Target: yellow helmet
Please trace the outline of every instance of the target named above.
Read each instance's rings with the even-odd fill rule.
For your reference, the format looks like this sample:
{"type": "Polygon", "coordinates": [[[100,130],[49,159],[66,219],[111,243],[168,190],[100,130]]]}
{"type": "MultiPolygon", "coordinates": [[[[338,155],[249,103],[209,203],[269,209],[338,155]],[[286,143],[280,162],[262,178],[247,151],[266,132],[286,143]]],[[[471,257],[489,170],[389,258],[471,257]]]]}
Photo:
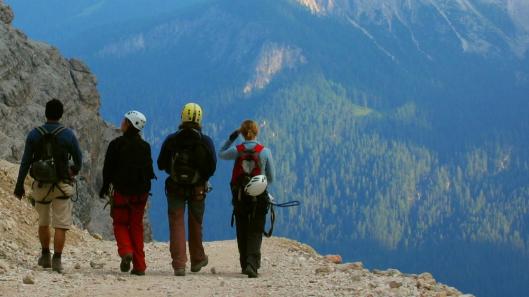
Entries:
{"type": "Polygon", "coordinates": [[[198,104],[194,103],[187,103],[184,107],[181,114],[181,122],[194,122],[200,125],[201,125],[202,117],[202,110],[200,106],[198,104]]]}

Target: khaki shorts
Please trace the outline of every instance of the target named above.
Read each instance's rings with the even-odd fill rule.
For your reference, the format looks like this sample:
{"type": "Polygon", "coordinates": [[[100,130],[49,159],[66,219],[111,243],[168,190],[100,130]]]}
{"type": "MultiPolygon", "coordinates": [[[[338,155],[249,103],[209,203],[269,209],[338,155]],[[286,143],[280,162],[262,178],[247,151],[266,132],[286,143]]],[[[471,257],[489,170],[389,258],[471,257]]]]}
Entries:
{"type": "Polygon", "coordinates": [[[72,212],[72,202],[70,198],[74,193],[74,186],[65,182],[60,182],[54,186],[51,184],[41,184],[38,182],[33,182],[31,196],[35,201],[35,208],[39,216],[39,226],[49,226],[51,221],[53,228],[70,229],[73,223],[72,212]]]}

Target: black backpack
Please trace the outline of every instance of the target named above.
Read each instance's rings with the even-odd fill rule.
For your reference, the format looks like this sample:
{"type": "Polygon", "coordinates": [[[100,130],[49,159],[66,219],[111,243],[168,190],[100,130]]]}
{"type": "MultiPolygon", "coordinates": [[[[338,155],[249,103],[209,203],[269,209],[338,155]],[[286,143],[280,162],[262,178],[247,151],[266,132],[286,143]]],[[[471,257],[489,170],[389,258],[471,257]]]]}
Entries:
{"type": "Polygon", "coordinates": [[[128,138],[123,136],[121,145],[118,149],[118,161],[113,183],[116,189],[120,192],[126,195],[142,194],[150,191],[151,185],[150,180],[155,177],[152,171],[152,161],[149,153],[148,144],[143,141],[139,136],[136,138],[128,138]]]}
{"type": "Polygon", "coordinates": [[[35,129],[42,135],[36,144],[35,151],[30,169],[30,176],[37,181],[44,183],[57,183],[68,176],[67,172],[68,168],[68,152],[58,143],[57,136],[67,128],[60,126],[49,132],[42,126],[35,129]]]}
{"type": "Polygon", "coordinates": [[[202,173],[206,165],[209,152],[202,139],[202,135],[200,131],[193,129],[182,129],[177,134],[173,141],[172,153],[170,171],[170,176],[173,182],[179,185],[196,185],[205,181],[202,173]]]}

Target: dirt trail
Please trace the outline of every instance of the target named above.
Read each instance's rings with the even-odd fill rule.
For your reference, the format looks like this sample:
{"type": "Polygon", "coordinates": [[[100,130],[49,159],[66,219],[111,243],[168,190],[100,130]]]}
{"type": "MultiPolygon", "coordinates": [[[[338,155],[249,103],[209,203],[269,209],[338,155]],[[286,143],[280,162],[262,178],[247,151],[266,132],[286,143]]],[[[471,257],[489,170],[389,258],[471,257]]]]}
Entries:
{"type": "Polygon", "coordinates": [[[186,277],[174,277],[167,242],[146,243],[145,250],[148,268],[145,276],[135,276],[119,271],[119,260],[115,242],[98,239],[86,231],[75,228],[68,233],[67,245],[63,255],[64,274],[59,274],[37,266],[37,258],[40,251],[36,234],[37,216],[29,202],[17,200],[11,193],[18,170],[16,165],[0,160],[0,296],[150,296],[359,296],[430,296],[434,297],[461,296],[460,291],[436,282],[430,274],[407,275],[393,269],[368,271],[360,262],[355,263],[335,264],[315,252],[311,247],[289,239],[273,237],[263,241],[262,264],[259,279],[250,279],[240,273],[237,246],[234,240],[210,242],[205,243],[205,250],[209,257],[209,265],[197,273],[191,273],[188,265],[186,277]]]}

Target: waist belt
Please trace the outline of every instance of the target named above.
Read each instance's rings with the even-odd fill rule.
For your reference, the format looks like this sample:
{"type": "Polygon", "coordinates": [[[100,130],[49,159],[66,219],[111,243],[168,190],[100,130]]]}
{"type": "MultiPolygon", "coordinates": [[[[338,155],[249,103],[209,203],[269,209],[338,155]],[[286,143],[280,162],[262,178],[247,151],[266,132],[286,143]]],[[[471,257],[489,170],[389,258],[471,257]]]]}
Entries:
{"type": "Polygon", "coordinates": [[[205,185],[184,185],[186,186],[172,184],[174,185],[166,185],[166,195],[170,197],[172,193],[178,197],[182,197],[187,200],[188,199],[202,200],[206,194],[206,190],[207,190],[205,185]]]}
{"type": "MultiPolygon", "coordinates": [[[[251,197],[252,209],[249,215],[250,220],[255,218],[255,214],[258,200],[262,199],[266,199],[266,213],[270,208],[270,228],[267,232],[263,230],[263,234],[267,237],[271,237],[273,232],[275,221],[275,217],[276,219],[274,208],[274,204],[270,202],[270,200],[264,196],[260,196],[258,197],[251,197]]],[[[241,193],[244,191],[240,188],[234,188],[237,192],[237,202],[240,203],[241,197],[245,194],[241,193]]],[[[231,218],[231,227],[233,227],[236,216],[235,204],[234,207],[231,218]]]]}
{"type": "Polygon", "coordinates": [[[139,195],[122,196],[130,199],[126,199],[126,203],[124,204],[115,204],[114,201],[114,197],[112,196],[111,195],[109,203],[111,206],[111,208],[115,208],[119,209],[126,208],[130,208],[131,206],[132,205],[141,204],[147,200],[150,194],[149,194],[144,198],[146,199],[138,199],[143,196],[139,195]]]}
{"type": "MultiPolygon", "coordinates": [[[[45,204],[49,204],[51,203],[53,199],[58,199],[65,200],[70,198],[70,196],[66,196],[66,193],[62,190],[60,186],[58,186],[58,183],[55,183],[51,184],[50,188],[47,193],[45,197],[40,201],[33,200],[36,202],[34,203],[45,204]],[[46,199],[49,195],[55,188],[59,189],[64,196],[62,196],[56,197],[51,200],[46,200],[46,199]]],[[[64,180],[60,182],[66,183],[70,180],[64,180]]],[[[36,182],[38,181],[34,181],[34,183],[36,182]]]]}

